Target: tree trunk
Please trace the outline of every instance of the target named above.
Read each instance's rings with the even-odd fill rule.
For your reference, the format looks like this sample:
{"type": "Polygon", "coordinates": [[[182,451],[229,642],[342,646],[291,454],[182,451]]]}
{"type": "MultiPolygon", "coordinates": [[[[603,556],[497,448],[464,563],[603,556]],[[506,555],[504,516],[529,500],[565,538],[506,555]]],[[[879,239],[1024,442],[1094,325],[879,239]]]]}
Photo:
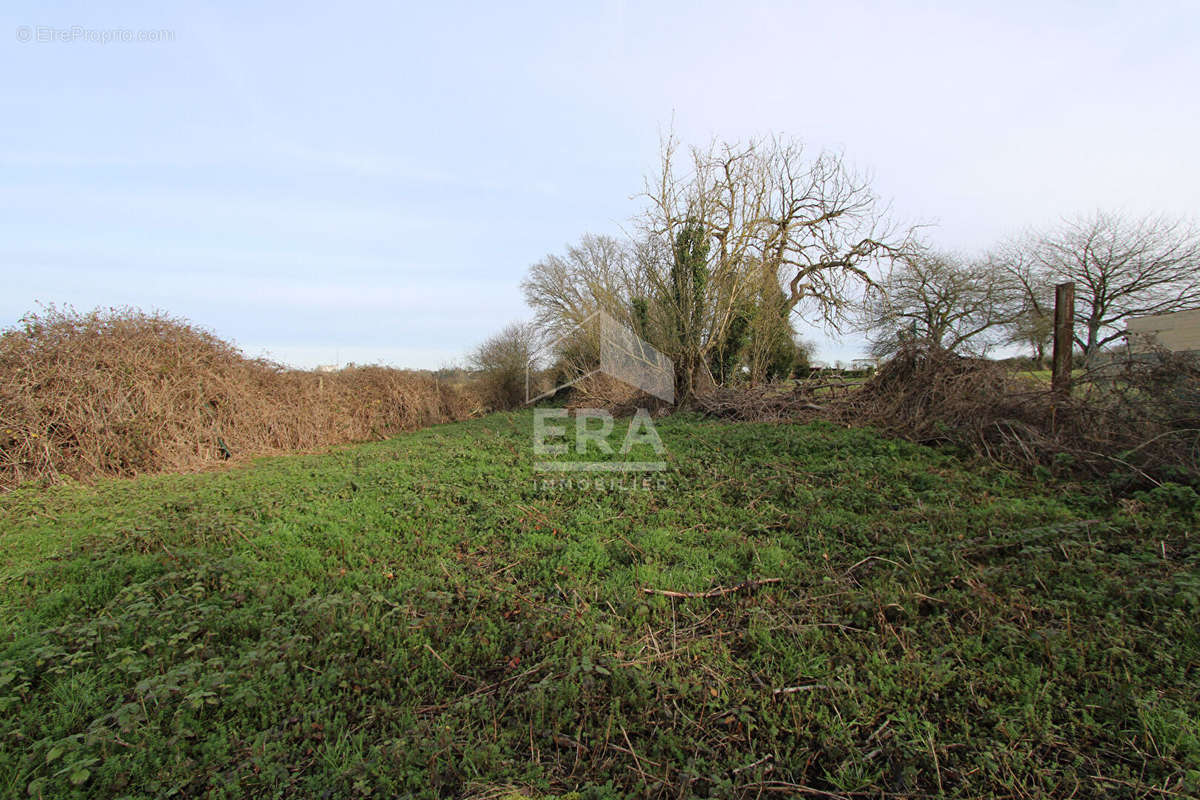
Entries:
{"type": "Polygon", "coordinates": [[[1098,342],[1099,338],[1100,320],[1093,318],[1089,318],[1087,325],[1087,338],[1083,353],[1082,366],[1086,367],[1091,365],[1095,356],[1098,354],[1099,348],[1098,342]]]}
{"type": "Polygon", "coordinates": [[[1067,282],[1056,285],[1055,294],[1052,387],[1056,393],[1066,396],[1070,396],[1071,388],[1072,354],[1074,347],[1074,282],[1067,282]]]}

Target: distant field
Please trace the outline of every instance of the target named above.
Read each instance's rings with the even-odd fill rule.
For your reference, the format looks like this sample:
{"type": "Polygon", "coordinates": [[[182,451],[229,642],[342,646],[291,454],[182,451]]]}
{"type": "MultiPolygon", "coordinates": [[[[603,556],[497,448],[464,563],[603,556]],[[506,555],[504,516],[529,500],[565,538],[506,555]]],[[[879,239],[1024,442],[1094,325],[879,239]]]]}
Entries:
{"type": "Polygon", "coordinates": [[[0,495],[0,793],[12,797],[522,796],[919,797],[1180,797],[1200,794],[1200,552],[1196,493],[1170,486],[1114,506],[1084,487],[1032,482],[943,452],[830,426],[718,423],[678,414],[658,425],[669,452],[664,489],[546,492],[533,471],[529,414],[501,414],[317,455],[274,458],[224,472],[152,477],[0,495]],[[643,589],[697,592],[724,587],[720,596],[675,598],[643,589]]]}

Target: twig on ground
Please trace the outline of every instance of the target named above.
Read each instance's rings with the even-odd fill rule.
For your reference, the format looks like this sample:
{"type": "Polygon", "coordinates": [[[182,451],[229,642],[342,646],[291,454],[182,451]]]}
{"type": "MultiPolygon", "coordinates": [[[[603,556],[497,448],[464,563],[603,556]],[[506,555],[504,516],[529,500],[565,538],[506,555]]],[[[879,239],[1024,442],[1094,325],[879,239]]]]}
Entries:
{"type": "Polygon", "coordinates": [[[751,763],[741,767],[732,769],[731,773],[735,775],[752,770],[773,760],[775,757],[774,753],[771,753],[751,763]]]}
{"type": "Polygon", "coordinates": [[[810,684],[804,685],[785,687],[774,689],[772,693],[775,697],[794,693],[819,690],[826,690],[834,688],[824,684],[810,684]]]}
{"type": "Polygon", "coordinates": [[[862,559],[847,569],[844,574],[848,575],[857,568],[871,561],[883,561],[894,565],[903,569],[904,565],[890,559],[878,556],[869,556],[862,559]]]}
{"type": "Polygon", "coordinates": [[[691,599],[703,599],[716,597],[754,588],[764,585],[780,583],[782,579],[778,578],[764,578],[766,579],[749,580],[733,586],[723,587],[718,587],[702,592],[687,592],[643,587],[642,592],[649,594],[656,594],[672,598],[691,599]]]}
{"type": "Polygon", "coordinates": [[[478,683],[472,678],[461,674],[456,671],[427,643],[424,646],[446,670],[459,679],[472,683],[478,683]]]}

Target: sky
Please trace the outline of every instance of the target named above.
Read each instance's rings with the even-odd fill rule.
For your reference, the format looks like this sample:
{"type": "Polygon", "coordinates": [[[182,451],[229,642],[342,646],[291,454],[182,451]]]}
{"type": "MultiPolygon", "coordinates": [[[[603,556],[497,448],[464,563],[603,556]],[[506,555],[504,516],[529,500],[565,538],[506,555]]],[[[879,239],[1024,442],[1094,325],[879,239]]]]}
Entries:
{"type": "MultiPolygon", "coordinates": [[[[1200,3],[793,2],[391,3],[319,2],[64,3],[9,0],[0,9],[0,328],[45,304],[162,310],[210,329],[248,352],[299,366],[353,362],[429,368],[458,364],[472,347],[509,322],[530,317],[518,285],[528,266],[589,232],[620,235],[641,208],[642,177],[655,168],[660,136],[670,126],[685,144],[776,134],[800,139],[814,152],[833,148],[866,173],[898,222],[921,224],[930,243],[970,255],[1026,230],[1097,209],[1193,216],[1200,205],[1200,102],[1200,3]]],[[[864,349],[860,336],[808,330],[824,361],[849,360],[864,349]]]]}

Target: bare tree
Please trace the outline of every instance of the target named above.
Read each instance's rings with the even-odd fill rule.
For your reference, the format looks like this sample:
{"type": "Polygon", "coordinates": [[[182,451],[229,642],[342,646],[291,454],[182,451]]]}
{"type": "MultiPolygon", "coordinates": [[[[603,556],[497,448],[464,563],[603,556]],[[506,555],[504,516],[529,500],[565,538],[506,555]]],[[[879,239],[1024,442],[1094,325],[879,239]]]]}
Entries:
{"type": "Polygon", "coordinates": [[[1093,359],[1101,349],[1123,336],[1123,323],[1131,317],[1200,308],[1200,231],[1190,222],[1158,216],[1134,218],[1102,212],[1066,221],[1056,228],[1034,235],[1025,244],[1034,263],[1035,274],[1047,286],[1072,280],[1076,286],[1076,344],[1082,349],[1085,363],[1093,359]]]}
{"type": "Polygon", "coordinates": [[[514,408],[522,404],[526,398],[526,368],[538,350],[538,330],[530,323],[512,323],[480,345],[468,358],[468,364],[475,373],[482,399],[493,411],[514,408]]]}
{"type": "Polygon", "coordinates": [[[549,334],[562,335],[598,310],[603,310],[616,318],[629,321],[631,297],[643,293],[635,250],[630,244],[609,236],[584,234],[578,244],[568,246],[564,255],[550,254],[532,266],[521,284],[527,304],[535,311],[537,323],[549,334]]]}
{"type": "Polygon", "coordinates": [[[798,142],[775,139],[753,139],[745,143],[714,142],[708,148],[692,148],[682,174],[677,141],[671,136],[663,142],[659,172],[647,180],[644,194],[649,204],[642,223],[646,234],[670,244],[674,258],[649,270],[648,282],[666,305],[665,315],[676,321],[668,352],[678,363],[681,383],[677,392],[684,402],[710,377],[710,353],[724,342],[730,324],[756,285],[756,276],[764,267],[781,280],[787,311],[815,312],[824,322],[836,326],[854,289],[873,285],[868,269],[881,257],[892,257],[906,250],[911,239],[885,223],[883,209],[863,176],[853,171],[838,154],[823,152],[810,156],[798,142]],[[679,243],[688,242],[687,260],[703,257],[703,269],[688,265],[690,293],[677,291],[681,272],[679,243]]]}
{"type": "Polygon", "coordinates": [[[1053,335],[1054,301],[1053,285],[1048,283],[1029,249],[1005,244],[985,257],[988,268],[1003,276],[1008,283],[1006,316],[1007,344],[1029,346],[1036,369],[1043,368],[1053,335]]]}
{"type": "Polygon", "coordinates": [[[1011,284],[1002,273],[985,264],[972,264],[953,254],[925,251],[904,257],[880,283],[880,291],[869,296],[859,315],[860,326],[869,335],[872,353],[877,356],[891,355],[907,342],[921,342],[933,348],[984,353],[998,339],[999,327],[1011,320],[1011,284]]]}

